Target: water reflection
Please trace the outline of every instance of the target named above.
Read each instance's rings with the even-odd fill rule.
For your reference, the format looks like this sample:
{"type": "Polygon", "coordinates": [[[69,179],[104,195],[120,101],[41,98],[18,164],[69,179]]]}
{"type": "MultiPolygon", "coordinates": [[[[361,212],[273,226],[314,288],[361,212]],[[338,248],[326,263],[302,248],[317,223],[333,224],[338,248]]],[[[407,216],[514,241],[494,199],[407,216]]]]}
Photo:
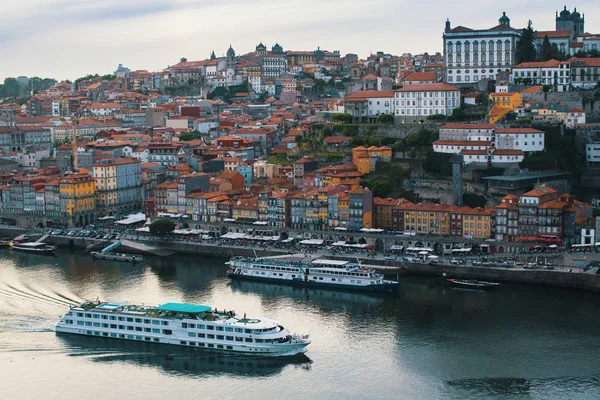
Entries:
{"type": "Polygon", "coordinates": [[[88,337],[68,334],[56,334],[64,346],[68,356],[77,357],[87,357],[91,362],[106,363],[126,363],[144,367],[151,367],[160,369],[169,374],[193,375],[199,377],[203,376],[228,375],[251,377],[263,377],[277,375],[288,365],[310,371],[312,360],[303,354],[285,357],[269,356],[257,356],[220,352],[207,350],[130,341],[123,341],[107,338],[88,337]]]}

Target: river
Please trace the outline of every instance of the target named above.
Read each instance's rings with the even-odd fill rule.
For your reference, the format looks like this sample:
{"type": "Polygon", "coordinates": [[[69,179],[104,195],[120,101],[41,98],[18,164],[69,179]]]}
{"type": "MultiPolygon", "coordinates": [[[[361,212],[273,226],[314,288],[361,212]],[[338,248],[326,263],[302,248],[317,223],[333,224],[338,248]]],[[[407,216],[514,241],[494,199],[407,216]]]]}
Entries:
{"type": "Polygon", "coordinates": [[[62,251],[54,257],[23,254],[0,250],[0,331],[1,399],[163,399],[168,398],[273,399],[600,399],[600,295],[545,287],[503,284],[497,291],[470,291],[451,287],[436,278],[404,277],[397,296],[378,296],[228,280],[222,260],[198,257],[171,257],[167,259],[149,259],[138,265],[106,261],[92,261],[89,256],[62,251]],[[52,326],[70,303],[98,297],[102,300],[157,304],[169,301],[198,303],[276,319],[293,332],[310,334],[312,342],[305,354],[289,358],[247,356],[106,339],[54,334],[52,326]]]}

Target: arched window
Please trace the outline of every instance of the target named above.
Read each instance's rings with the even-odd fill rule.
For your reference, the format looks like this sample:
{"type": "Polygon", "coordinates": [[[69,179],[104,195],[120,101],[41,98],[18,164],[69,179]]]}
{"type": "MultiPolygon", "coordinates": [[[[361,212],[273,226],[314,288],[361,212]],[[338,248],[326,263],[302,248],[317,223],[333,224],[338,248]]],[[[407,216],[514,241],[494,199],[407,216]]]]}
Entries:
{"type": "Polygon", "coordinates": [[[506,51],[510,51],[510,42],[509,40],[505,40],[504,45],[504,50],[506,51]]]}
{"type": "Polygon", "coordinates": [[[494,55],[491,51],[489,54],[489,62],[492,63],[494,62],[494,55]]]}
{"type": "Polygon", "coordinates": [[[482,53],[481,56],[481,61],[484,65],[486,62],[486,53],[482,53]]]}
{"type": "Polygon", "coordinates": [[[479,54],[475,52],[473,55],[473,61],[474,63],[478,63],[479,59],[478,61],[478,56],[479,54]]]}
{"type": "Polygon", "coordinates": [[[499,65],[502,61],[502,53],[499,51],[498,50],[496,57],[497,57],[496,60],[498,64],[499,62],[499,65]]]}
{"type": "Polygon", "coordinates": [[[461,62],[461,54],[459,53],[457,53],[456,58],[456,62],[459,63],[461,62]]]}
{"type": "Polygon", "coordinates": [[[510,52],[506,51],[508,52],[505,52],[505,64],[511,64],[511,61],[510,52]]]}
{"type": "Polygon", "coordinates": [[[453,61],[453,53],[452,55],[451,53],[447,55],[447,59],[449,64],[451,64],[453,61]]]}
{"type": "Polygon", "coordinates": [[[465,53],[471,52],[470,51],[470,42],[468,41],[467,40],[464,44],[464,49],[465,53]]]}
{"type": "Polygon", "coordinates": [[[492,51],[494,51],[494,43],[491,39],[488,43],[489,45],[489,49],[490,53],[492,51]]]}
{"type": "Polygon", "coordinates": [[[447,44],[447,48],[449,53],[453,52],[453,44],[452,42],[448,42],[447,44]]]}
{"type": "Polygon", "coordinates": [[[462,52],[462,47],[461,42],[457,42],[456,45],[456,52],[458,53],[462,52]]]}
{"type": "Polygon", "coordinates": [[[486,43],[487,42],[483,41],[481,43],[481,50],[482,52],[486,52],[487,51],[486,49],[487,45],[486,47],[486,43]]]}
{"type": "Polygon", "coordinates": [[[478,52],[479,50],[479,45],[478,41],[474,41],[473,44],[473,52],[478,52]]]}

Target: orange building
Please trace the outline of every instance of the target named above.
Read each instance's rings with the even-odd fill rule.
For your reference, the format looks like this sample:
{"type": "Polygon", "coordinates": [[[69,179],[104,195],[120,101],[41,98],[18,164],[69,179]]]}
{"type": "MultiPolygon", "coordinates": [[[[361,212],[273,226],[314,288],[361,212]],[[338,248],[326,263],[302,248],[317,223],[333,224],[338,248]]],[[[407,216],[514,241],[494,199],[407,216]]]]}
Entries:
{"type": "Polygon", "coordinates": [[[390,161],[392,156],[392,149],[387,146],[378,147],[374,146],[367,148],[363,146],[359,146],[352,149],[353,163],[356,167],[361,175],[367,174],[375,170],[376,164],[378,160],[390,161]]]}

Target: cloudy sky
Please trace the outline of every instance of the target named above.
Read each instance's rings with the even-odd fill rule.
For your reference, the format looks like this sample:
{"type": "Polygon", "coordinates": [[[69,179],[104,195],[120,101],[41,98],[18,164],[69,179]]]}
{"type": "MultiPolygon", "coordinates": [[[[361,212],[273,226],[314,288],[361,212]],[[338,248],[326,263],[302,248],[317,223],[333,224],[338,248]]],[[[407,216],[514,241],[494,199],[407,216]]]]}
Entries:
{"type": "MultiPolygon", "coordinates": [[[[261,41],[269,47],[277,41],[287,50],[310,50],[315,49],[340,50],[342,55],[351,52],[363,57],[379,50],[394,54],[441,51],[441,38],[446,18],[450,18],[452,26],[462,25],[477,29],[493,27],[504,10],[509,15],[513,27],[524,27],[530,18],[537,30],[553,30],[555,11],[562,9],[563,3],[553,3],[546,0],[529,0],[525,8],[522,1],[508,0],[502,2],[457,0],[450,2],[439,0],[302,0],[127,0],[23,0],[3,2],[3,11],[0,15],[0,78],[22,75],[74,79],[88,73],[112,73],[120,62],[131,69],[160,70],[175,63],[182,57],[194,60],[207,58],[212,50],[219,56],[224,54],[231,43],[238,54],[250,51],[261,41]]],[[[568,6],[586,14],[586,31],[600,34],[600,1],[585,0],[568,6]]]]}

